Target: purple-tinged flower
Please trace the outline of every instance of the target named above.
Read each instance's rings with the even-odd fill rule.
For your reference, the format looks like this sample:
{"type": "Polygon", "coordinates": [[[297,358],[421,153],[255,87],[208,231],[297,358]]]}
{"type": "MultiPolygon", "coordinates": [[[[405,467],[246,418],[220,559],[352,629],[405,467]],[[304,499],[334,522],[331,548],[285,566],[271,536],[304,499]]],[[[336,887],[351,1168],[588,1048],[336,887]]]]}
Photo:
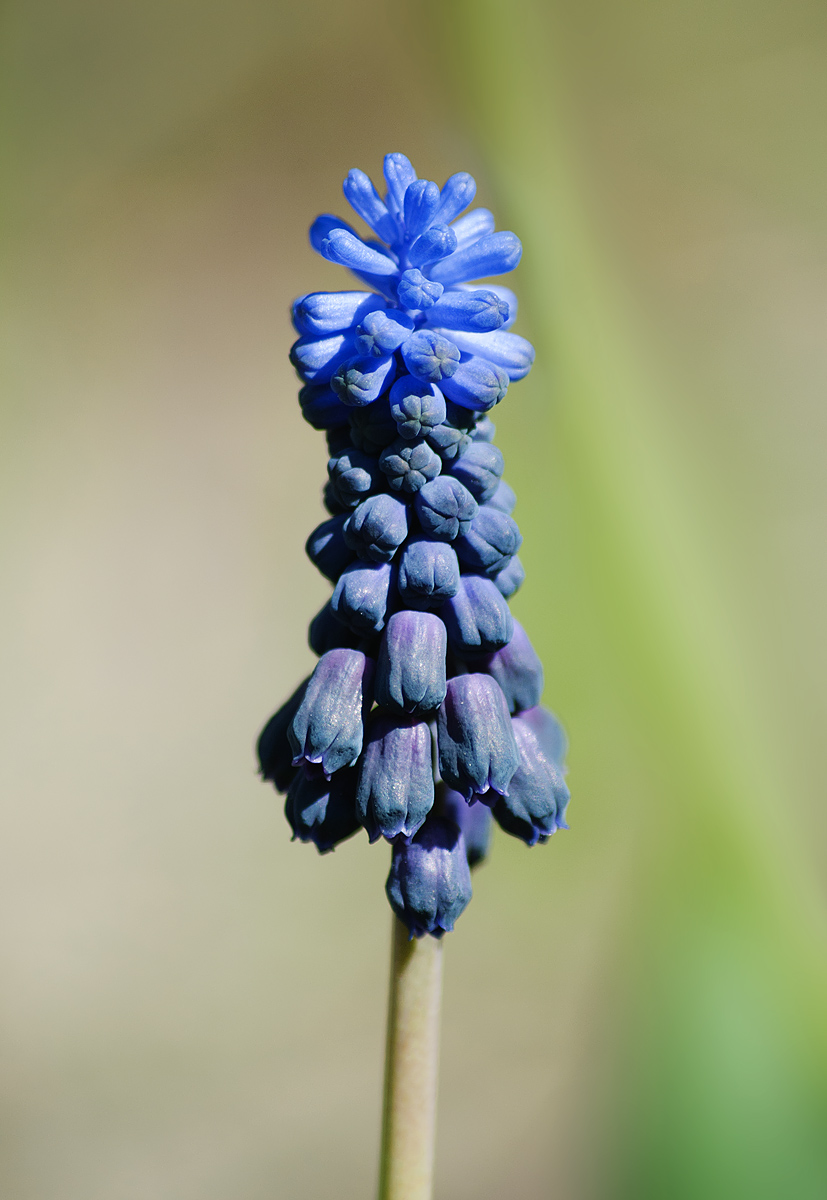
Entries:
{"type": "Polygon", "coordinates": [[[334,649],[363,649],[364,635],[355,632],[336,617],[328,601],[311,621],[308,630],[308,643],[312,651],[319,657],[334,649]]]}
{"type": "Polygon", "coordinates": [[[515,618],[512,638],[506,646],[493,654],[472,658],[471,665],[475,671],[484,672],[496,680],[502,690],[511,713],[521,713],[538,705],[543,691],[543,667],[525,631],[515,618]]]}
{"type": "Polygon", "coordinates": [[[512,488],[502,479],[493,494],[487,502],[488,506],[496,509],[508,515],[512,514],[517,500],[516,496],[512,488]]]}
{"type": "MultiPolygon", "coordinates": [[[[390,562],[406,538],[408,531],[408,508],[400,501],[386,493],[367,497],[345,521],[342,537],[347,548],[356,553],[360,559],[371,562],[390,562]]],[[[330,576],[334,581],[338,576],[330,576]]]]}
{"type": "Polygon", "coordinates": [[[356,815],[366,829],[371,843],[383,837],[389,840],[413,836],[425,820],[434,803],[434,786],[430,729],[426,721],[386,714],[378,709],[368,723],[356,790],[356,815]]]}
{"type": "Polygon", "coordinates": [[[474,801],[469,804],[461,794],[443,785],[439,809],[441,815],[455,823],[461,831],[465,842],[468,864],[472,869],[486,858],[489,852],[492,828],[492,813],[490,808],[480,801],[474,801]]]}
{"type": "Polygon", "coordinates": [[[322,656],[308,682],[304,695],[288,730],[288,736],[293,752],[293,766],[306,764],[310,767],[319,767],[328,778],[340,768],[355,765],[362,747],[364,718],[371,705],[374,664],[362,651],[335,648],[322,656]]]}
{"type": "Polygon", "coordinates": [[[305,547],[307,555],[320,572],[332,582],[336,581],[343,570],[353,561],[354,555],[353,549],[345,542],[344,527],[348,519],[347,514],[340,514],[325,521],[317,527],[309,537],[305,547]]]}
{"type": "Polygon", "coordinates": [[[455,543],[456,554],[466,571],[482,574],[490,578],[497,575],[510,561],[523,542],[517,523],[509,516],[484,504],[480,509],[467,534],[457,539],[455,543]]]}
{"type": "Polygon", "coordinates": [[[461,577],[457,594],[440,609],[440,614],[446,626],[449,641],[455,653],[461,657],[476,653],[490,653],[500,649],[510,641],[513,631],[513,620],[506,601],[492,581],[480,576],[467,575],[461,577]]]}
{"type": "Polygon", "coordinates": [[[493,815],[503,829],[532,846],[539,842],[545,842],[558,828],[566,828],[565,812],[570,796],[561,772],[555,761],[544,753],[540,740],[529,722],[518,716],[512,719],[512,727],[519,753],[519,765],[511,780],[507,794],[498,799],[493,808],[493,815]]]}
{"type": "Polygon", "coordinates": [[[525,579],[525,572],[519,559],[516,554],[505,567],[495,576],[493,581],[501,595],[507,600],[518,591],[525,579]]]}
{"type": "Polygon", "coordinates": [[[358,831],[360,823],[356,814],[355,795],[356,769],[339,770],[330,780],[323,775],[308,776],[302,771],[296,772],[288,790],[285,806],[285,815],[293,831],[294,837],[303,842],[313,842],[321,854],[332,851],[335,846],[358,831]]]}
{"type": "Polygon", "coordinates": [[[464,840],[459,828],[452,822],[431,814],[411,841],[394,844],[391,867],[386,886],[386,891],[392,910],[407,927],[414,938],[430,934],[438,938],[451,930],[471,899],[472,887],[464,840]]]}
{"type": "Polygon", "coordinates": [[[451,475],[460,481],[480,504],[485,504],[494,496],[500,483],[504,467],[503,453],[494,445],[486,442],[472,442],[460,457],[454,460],[450,468],[451,475]]]}
{"type": "Polygon", "coordinates": [[[555,763],[564,774],[566,770],[565,763],[568,741],[562,726],[554,714],[539,705],[519,713],[521,723],[530,727],[536,736],[543,753],[555,763]]]}
{"type": "Polygon", "coordinates": [[[472,432],[473,440],[477,442],[493,443],[493,440],[496,435],[496,426],[489,416],[483,414],[476,422],[472,432]]]}
{"type": "Polygon", "coordinates": [[[445,626],[439,618],[431,613],[403,610],[390,617],[381,640],[377,664],[375,697],[378,704],[402,713],[419,715],[433,712],[442,702],[446,693],[446,653],[447,643],[445,626]]]}
{"type": "Polygon", "coordinates": [[[286,791],[295,772],[293,761],[293,753],[288,736],[289,728],[306,692],[310,677],[308,677],[298,687],[291,696],[270,719],[261,732],[256,746],[261,778],[273,783],[277,791],[282,792],[286,791]]]}
{"type": "Polygon", "coordinates": [[[468,531],[478,511],[477,502],[458,480],[443,476],[424,485],[415,497],[415,510],[423,531],[429,537],[442,541],[450,542],[468,531]]]}
{"type": "Polygon", "coordinates": [[[330,603],[333,614],[357,633],[367,636],[381,631],[384,626],[389,604],[392,579],[392,569],[389,563],[365,563],[357,562],[344,571],[337,582],[330,603]]]}
{"type": "Polygon", "coordinates": [[[507,704],[499,685],[488,675],[470,674],[455,677],[448,681],[446,696],[439,710],[437,721],[437,733],[440,774],[444,781],[468,800],[481,797],[486,804],[494,804],[497,795],[507,795],[510,781],[520,762],[507,704]]]}
{"type": "Polygon", "coordinates": [[[446,419],[446,404],[441,392],[435,384],[416,379],[410,375],[405,375],[396,380],[390,392],[390,410],[400,437],[409,440],[425,437],[446,419]]]}
{"type": "Polygon", "coordinates": [[[393,491],[408,495],[412,495],[419,491],[425,484],[435,479],[441,471],[441,459],[424,440],[411,441],[400,438],[383,450],[379,457],[379,467],[386,477],[389,486],[393,491]]]}
{"type": "Polygon", "coordinates": [[[426,537],[413,537],[405,544],[400,558],[397,585],[402,603],[411,609],[427,609],[438,608],[447,600],[456,595],[460,584],[460,569],[456,553],[450,544],[431,540],[426,537]]]}

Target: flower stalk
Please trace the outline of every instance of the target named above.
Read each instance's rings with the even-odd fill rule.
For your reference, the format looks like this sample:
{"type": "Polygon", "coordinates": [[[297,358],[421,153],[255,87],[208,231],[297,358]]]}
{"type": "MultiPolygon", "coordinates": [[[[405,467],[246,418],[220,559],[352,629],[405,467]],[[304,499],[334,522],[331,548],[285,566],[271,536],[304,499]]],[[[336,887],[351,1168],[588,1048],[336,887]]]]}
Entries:
{"type": "Polygon", "coordinates": [[[379,1200],[432,1200],[438,1073],[440,1012],[442,979],[442,940],[430,937],[413,938],[402,921],[394,916],[393,923],[385,1073],[379,1200]]]}

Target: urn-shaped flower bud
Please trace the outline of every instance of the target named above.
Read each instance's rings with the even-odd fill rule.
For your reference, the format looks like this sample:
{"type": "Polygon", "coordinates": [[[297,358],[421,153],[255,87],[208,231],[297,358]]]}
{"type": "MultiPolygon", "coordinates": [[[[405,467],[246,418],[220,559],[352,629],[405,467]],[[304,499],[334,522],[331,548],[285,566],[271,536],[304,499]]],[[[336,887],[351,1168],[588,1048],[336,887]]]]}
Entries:
{"type": "Polygon", "coordinates": [[[511,560],[523,541],[517,523],[509,516],[484,504],[480,509],[467,534],[457,539],[455,546],[458,558],[467,570],[491,577],[496,576],[511,560]]]}
{"type": "Polygon", "coordinates": [[[473,440],[479,442],[492,443],[496,434],[496,426],[489,416],[483,414],[475,423],[472,433],[473,440]]]}
{"type": "Polygon", "coordinates": [[[339,366],[330,378],[330,385],[343,404],[356,407],[370,405],[390,386],[395,375],[396,366],[393,354],[378,358],[371,355],[349,358],[339,366]]]}
{"type": "Polygon", "coordinates": [[[433,806],[434,788],[430,729],[425,721],[389,715],[380,711],[371,717],[367,727],[364,749],[360,759],[358,782],[356,790],[356,812],[372,843],[381,836],[391,841],[399,836],[410,837],[419,829],[433,806]]]}
{"type": "Polygon", "coordinates": [[[444,542],[433,541],[426,537],[417,537],[409,540],[403,549],[399,564],[398,585],[399,593],[403,603],[410,608],[422,609],[437,608],[457,593],[460,582],[460,569],[456,554],[451,545],[444,542]]]}
{"type": "Polygon", "coordinates": [[[344,571],[337,582],[330,603],[333,613],[355,632],[367,636],[381,631],[384,626],[388,608],[392,578],[392,569],[389,563],[378,563],[372,564],[356,563],[344,571]]]}
{"type": "Polygon", "coordinates": [[[396,711],[411,714],[431,713],[443,702],[446,690],[446,630],[442,621],[432,613],[404,610],[394,614],[389,620],[380,644],[375,685],[375,696],[378,704],[396,711]]]}
{"type": "Polygon", "coordinates": [[[303,418],[314,428],[320,430],[342,425],[348,420],[348,411],[328,385],[316,386],[307,384],[299,391],[299,401],[303,418]]]}
{"type": "Polygon", "coordinates": [[[530,723],[518,716],[512,720],[513,732],[519,752],[519,765],[511,780],[507,794],[498,799],[493,808],[494,817],[505,831],[523,840],[529,846],[545,841],[559,828],[565,828],[565,810],[569,800],[569,791],[555,762],[543,752],[540,741],[530,723]]]}
{"type": "Polygon", "coordinates": [[[445,420],[446,412],[445,401],[438,387],[434,384],[421,381],[408,374],[396,380],[390,392],[390,411],[395,421],[399,436],[408,440],[412,440],[427,436],[433,429],[445,420]]]}
{"type": "Polygon", "coordinates": [[[440,615],[446,625],[449,641],[456,654],[461,657],[476,653],[490,653],[500,649],[510,641],[513,631],[513,620],[506,601],[492,581],[481,576],[467,575],[461,577],[457,594],[440,609],[440,615]]]}
{"type": "Polygon", "coordinates": [[[474,658],[472,664],[474,669],[490,675],[499,683],[512,714],[539,706],[543,688],[543,667],[525,631],[516,618],[513,622],[513,635],[508,644],[500,650],[487,656],[474,658]]]}
{"type": "Polygon", "coordinates": [[[525,572],[519,559],[516,554],[493,579],[498,590],[506,600],[518,591],[525,579],[525,572]]]}
{"type": "Polygon", "coordinates": [[[501,451],[492,444],[480,441],[473,441],[462,455],[453,462],[450,469],[451,474],[461,482],[480,504],[484,504],[494,496],[500,482],[504,467],[504,461],[501,451]]]}
{"type": "Polygon", "coordinates": [[[278,791],[286,792],[295,772],[293,764],[293,752],[288,736],[288,730],[303,699],[309,681],[309,677],[303,681],[292,695],[270,719],[260,734],[257,744],[257,754],[262,778],[272,782],[278,791]]]}
{"type": "Polygon", "coordinates": [[[517,501],[516,495],[511,487],[503,480],[501,480],[494,493],[487,502],[488,507],[496,509],[508,515],[512,514],[517,501]]]}
{"type": "Polygon", "coordinates": [[[440,807],[441,815],[454,822],[461,829],[464,839],[469,867],[473,868],[486,858],[489,851],[492,828],[492,813],[490,808],[479,800],[469,804],[460,793],[444,786],[440,807]]]}
{"type": "Polygon", "coordinates": [[[406,366],[410,374],[423,381],[438,384],[453,375],[459,365],[460,354],[454,343],[430,330],[422,329],[411,335],[400,349],[406,366]]]}
{"type": "Polygon", "coordinates": [[[441,477],[424,485],[415,497],[415,510],[421,526],[427,536],[446,542],[454,541],[458,536],[467,533],[478,510],[477,502],[459,481],[448,477],[441,477]]]}
{"type": "Polygon", "coordinates": [[[479,674],[456,676],[448,681],[446,695],[437,717],[439,764],[440,774],[448,785],[467,799],[482,798],[489,804],[493,804],[498,796],[508,793],[510,781],[520,761],[507,705],[499,685],[489,676],[479,674]]]}
{"type": "Polygon", "coordinates": [[[347,410],[349,422],[351,440],[356,448],[371,456],[377,455],[398,436],[397,428],[389,409],[387,397],[383,397],[370,405],[362,407],[353,407],[347,410]]]}
{"type": "Polygon", "coordinates": [[[375,458],[355,449],[350,449],[329,460],[328,467],[329,476],[336,498],[344,509],[353,508],[375,490],[380,479],[375,458]]]}
{"type": "MultiPolygon", "coordinates": [[[[377,562],[390,562],[399,546],[404,542],[408,531],[408,509],[402,502],[384,492],[369,497],[358,506],[343,526],[343,540],[348,548],[356,553],[361,560],[377,562]]],[[[335,580],[339,576],[331,576],[335,580]]]]}
{"type": "Polygon", "coordinates": [[[507,391],[509,380],[508,374],[501,368],[477,356],[463,358],[449,377],[445,378],[441,385],[446,398],[461,406],[478,411],[487,411],[502,400],[507,391]]]}
{"type": "Polygon", "coordinates": [[[389,486],[393,491],[407,495],[412,495],[420,490],[424,485],[438,476],[441,470],[441,459],[425,440],[411,441],[400,438],[383,450],[379,458],[379,467],[386,477],[389,486]]]}
{"type": "Polygon", "coordinates": [[[332,649],[365,649],[362,645],[365,636],[356,632],[337,618],[328,601],[316,615],[310,623],[308,631],[308,643],[312,651],[320,657],[332,649]]]}
{"type": "Polygon", "coordinates": [[[304,695],[292,721],[288,734],[293,751],[293,765],[319,766],[327,777],[344,767],[354,765],[362,748],[364,718],[371,705],[374,663],[361,652],[349,649],[333,649],[321,657],[309,681],[304,695]]]}
{"type": "Polygon", "coordinates": [[[444,290],[441,284],[435,283],[426,278],[416,267],[404,272],[401,276],[397,290],[398,299],[405,308],[411,310],[427,310],[440,298],[444,290]]]}
{"type": "Polygon", "coordinates": [[[396,915],[408,928],[412,936],[419,937],[428,934],[438,937],[453,929],[455,923],[471,899],[472,891],[469,867],[462,833],[453,822],[431,815],[410,842],[397,842],[394,847],[386,891],[391,907],[396,915]]]}
{"type": "Polygon", "coordinates": [[[334,583],[343,570],[353,561],[354,555],[353,549],[345,542],[344,527],[348,519],[345,514],[340,514],[322,523],[310,535],[306,544],[306,554],[323,575],[334,583]]]}
{"type": "Polygon", "coordinates": [[[354,328],[372,311],[387,309],[387,303],[380,297],[372,293],[361,291],[343,291],[330,293],[318,292],[299,297],[292,306],[292,318],[294,326],[299,334],[322,337],[354,328]]]}
{"type": "Polygon", "coordinates": [[[336,845],[356,832],[360,827],[355,805],[356,769],[340,770],[330,779],[320,776],[310,777],[301,771],[296,772],[288,791],[285,806],[285,815],[297,839],[303,842],[313,842],[321,854],[333,850],[336,845]]]}

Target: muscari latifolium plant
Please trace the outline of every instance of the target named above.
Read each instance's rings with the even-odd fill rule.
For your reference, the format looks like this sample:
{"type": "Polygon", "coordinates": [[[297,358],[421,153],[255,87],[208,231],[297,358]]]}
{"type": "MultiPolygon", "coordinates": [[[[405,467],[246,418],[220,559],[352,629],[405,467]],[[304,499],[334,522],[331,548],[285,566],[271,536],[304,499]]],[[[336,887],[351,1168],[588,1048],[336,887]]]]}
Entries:
{"type": "Polygon", "coordinates": [[[323,257],[350,270],[369,289],[311,293],[296,300],[291,313],[298,336],[290,356],[303,384],[299,397],[303,418],[326,435],[329,458],[323,501],[331,516],[309,535],[306,550],[312,562],[334,584],[332,596],[310,624],[309,643],[319,658],[316,668],[265,726],[257,745],[262,776],[286,795],[285,813],[296,838],[327,852],[363,827],[372,843],[384,839],[394,847],[386,891],[392,909],[414,937],[449,932],[471,898],[470,868],[487,856],[492,820],[532,847],[563,827],[569,793],[563,778],[566,739],[556,718],[541,706],[542,664],[507,604],[525,577],[517,555],[522,540],[512,514],[516,497],[506,482],[489,412],[530,369],[535,355],[531,343],[509,331],[517,312],[516,296],[504,286],[471,282],[511,271],[521,258],[521,243],[512,232],[494,232],[494,217],[484,208],[469,210],[477,185],[468,173],[454,174],[442,187],[418,177],[404,154],[389,154],[384,161],[385,199],[361,170],[351,170],[343,184],[345,198],[378,238],[365,241],[338,216],[320,215],[310,228],[310,243],[323,257]]]}

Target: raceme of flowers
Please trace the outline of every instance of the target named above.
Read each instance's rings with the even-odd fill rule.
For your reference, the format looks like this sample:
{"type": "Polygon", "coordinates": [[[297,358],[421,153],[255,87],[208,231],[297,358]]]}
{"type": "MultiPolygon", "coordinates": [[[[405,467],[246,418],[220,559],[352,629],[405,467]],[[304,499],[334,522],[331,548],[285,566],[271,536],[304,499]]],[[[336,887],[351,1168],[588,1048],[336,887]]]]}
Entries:
{"type": "Polygon", "coordinates": [[[442,186],[418,177],[404,154],[384,158],[385,198],[362,171],[352,170],[343,183],[345,198],[377,237],[366,240],[338,216],[320,215],[310,228],[310,243],[324,258],[348,268],[368,289],[310,293],[294,302],[291,319],[299,335],[290,357],[304,385],[298,397],[305,420],[326,434],[329,456],[324,502],[330,516],[309,535],[306,554],[333,585],[332,596],[309,625],[309,644],[319,658],[315,669],[264,728],[257,745],[262,776],[286,794],[286,815],[296,837],[326,852],[364,827],[371,842],[384,839],[394,846],[386,892],[392,908],[415,936],[448,932],[471,898],[470,868],[487,854],[492,820],[529,845],[544,842],[564,823],[569,793],[562,776],[566,739],[555,717],[540,706],[543,668],[525,632],[511,615],[508,602],[525,578],[518,557],[521,535],[511,515],[517,498],[502,477],[504,463],[488,413],[529,370],[535,354],[529,342],[509,330],[518,312],[515,294],[501,285],[476,286],[472,281],[509,272],[520,262],[521,244],[512,232],[496,232],[488,209],[468,210],[477,188],[470,174],[456,173],[442,186]]]}

